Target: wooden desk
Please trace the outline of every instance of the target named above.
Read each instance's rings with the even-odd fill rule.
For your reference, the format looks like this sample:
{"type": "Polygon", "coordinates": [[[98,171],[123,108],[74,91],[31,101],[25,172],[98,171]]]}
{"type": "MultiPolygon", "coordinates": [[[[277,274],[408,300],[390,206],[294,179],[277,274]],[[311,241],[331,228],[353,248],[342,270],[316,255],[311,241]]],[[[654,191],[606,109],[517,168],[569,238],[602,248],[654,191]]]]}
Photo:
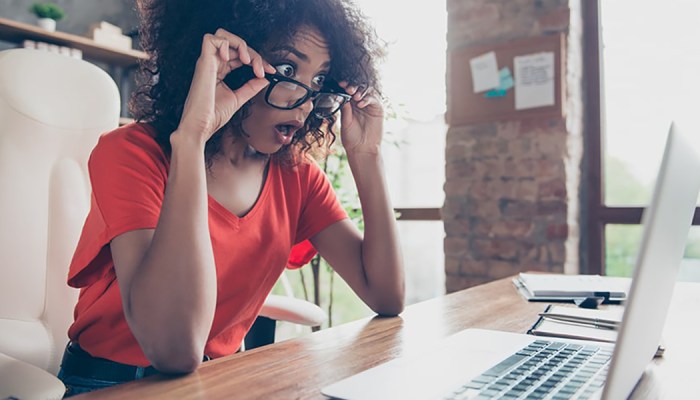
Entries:
{"type": "MultiPolygon", "coordinates": [[[[195,373],[178,378],[154,376],[143,380],[75,397],[80,400],[93,399],[157,398],[162,399],[208,399],[225,398],[248,399],[325,399],[320,393],[321,387],[358,372],[404,355],[428,350],[433,343],[449,335],[469,327],[525,332],[536,319],[537,313],[544,309],[545,303],[528,303],[515,292],[509,278],[410,306],[400,317],[365,319],[276,344],[205,363],[195,373]]],[[[653,361],[633,394],[632,399],[653,398],[681,399],[697,397],[697,362],[700,358],[700,314],[700,284],[679,283],[676,288],[664,336],[667,349],[664,358],[653,361]]]]}

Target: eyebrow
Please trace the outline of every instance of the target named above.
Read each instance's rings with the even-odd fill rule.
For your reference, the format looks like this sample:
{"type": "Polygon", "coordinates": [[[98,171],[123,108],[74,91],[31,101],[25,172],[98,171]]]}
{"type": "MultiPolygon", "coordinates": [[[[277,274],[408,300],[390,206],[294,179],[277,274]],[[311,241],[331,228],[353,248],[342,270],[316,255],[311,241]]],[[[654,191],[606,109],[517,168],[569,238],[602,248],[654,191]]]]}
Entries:
{"type": "MultiPolygon", "coordinates": [[[[291,46],[287,45],[282,45],[271,49],[271,53],[275,54],[275,53],[279,54],[284,52],[293,54],[302,61],[307,62],[309,61],[309,57],[295,48],[291,46]]],[[[330,61],[326,61],[321,67],[326,68],[330,66],[330,61]]]]}
{"type": "Polygon", "coordinates": [[[280,53],[285,52],[294,54],[295,56],[303,61],[308,61],[309,57],[295,48],[291,46],[285,45],[281,45],[283,46],[276,47],[271,50],[272,53],[280,53]]]}

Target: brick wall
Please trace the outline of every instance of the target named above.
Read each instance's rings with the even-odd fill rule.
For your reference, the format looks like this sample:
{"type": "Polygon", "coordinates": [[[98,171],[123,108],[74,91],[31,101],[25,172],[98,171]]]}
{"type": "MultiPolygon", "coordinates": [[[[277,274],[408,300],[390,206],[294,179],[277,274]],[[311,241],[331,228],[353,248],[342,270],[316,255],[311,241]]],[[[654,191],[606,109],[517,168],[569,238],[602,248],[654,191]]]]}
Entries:
{"type": "MultiPolygon", "coordinates": [[[[528,270],[567,272],[577,271],[579,262],[579,195],[582,147],[581,32],[580,1],[573,0],[447,0],[448,20],[448,51],[470,46],[496,45],[514,39],[527,38],[562,32],[566,34],[565,75],[567,91],[564,101],[566,117],[551,119],[520,119],[449,127],[446,144],[446,168],[445,203],[442,211],[446,235],[444,245],[445,254],[446,290],[451,292],[528,270]]],[[[460,112],[452,108],[451,113],[460,112]]]]}

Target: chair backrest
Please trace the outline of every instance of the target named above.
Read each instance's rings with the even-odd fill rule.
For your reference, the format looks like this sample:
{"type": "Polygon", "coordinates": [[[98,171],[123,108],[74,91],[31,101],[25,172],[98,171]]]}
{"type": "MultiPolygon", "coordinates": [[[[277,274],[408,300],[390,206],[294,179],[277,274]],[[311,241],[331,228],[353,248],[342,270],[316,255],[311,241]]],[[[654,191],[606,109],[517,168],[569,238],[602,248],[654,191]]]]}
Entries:
{"type": "Polygon", "coordinates": [[[0,276],[0,352],[35,365],[56,374],[67,339],[67,334],[78,292],[66,285],[67,270],[89,207],[90,186],[86,168],[88,156],[100,135],[118,126],[120,104],[117,86],[107,73],[91,63],[62,55],[27,49],[0,51],[0,276]]]}

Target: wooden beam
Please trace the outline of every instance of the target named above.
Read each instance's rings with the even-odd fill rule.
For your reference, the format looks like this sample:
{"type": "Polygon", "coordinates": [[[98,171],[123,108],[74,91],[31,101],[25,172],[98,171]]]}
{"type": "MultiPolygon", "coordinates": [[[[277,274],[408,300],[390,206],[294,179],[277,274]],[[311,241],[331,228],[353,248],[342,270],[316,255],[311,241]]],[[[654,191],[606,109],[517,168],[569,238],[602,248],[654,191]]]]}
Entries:
{"type": "Polygon", "coordinates": [[[441,208],[395,208],[395,210],[399,215],[397,219],[400,221],[442,221],[441,208]]]}

